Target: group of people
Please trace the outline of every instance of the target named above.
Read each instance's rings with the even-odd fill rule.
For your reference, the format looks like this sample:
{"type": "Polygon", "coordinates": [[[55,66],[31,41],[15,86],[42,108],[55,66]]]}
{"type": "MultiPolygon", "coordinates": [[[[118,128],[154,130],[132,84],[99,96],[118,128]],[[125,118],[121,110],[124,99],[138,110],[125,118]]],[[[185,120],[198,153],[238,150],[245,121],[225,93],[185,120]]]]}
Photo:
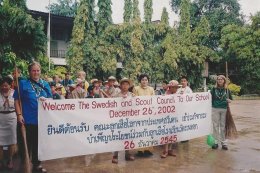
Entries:
{"type": "MultiPolygon", "coordinates": [[[[17,141],[17,123],[25,127],[26,131],[26,137],[28,149],[33,167],[33,170],[40,172],[48,172],[41,165],[41,163],[38,159],[38,101],[43,101],[47,99],[66,99],[89,98],[101,98],[142,96],[178,94],[188,94],[193,92],[188,85],[188,79],[184,76],[180,78],[180,83],[176,80],[171,80],[170,82],[164,81],[160,90],[155,90],[149,84],[149,76],[145,74],[141,74],[138,79],[139,85],[134,87],[132,79],[124,78],[118,82],[115,77],[110,76],[107,81],[103,82],[97,79],[92,79],[89,84],[86,80],[86,73],[83,71],[78,71],[75,82],[70,77],[70,73],[65,73],[65,79],[61,80],[56,74],[52,79],[46,78],[44,81],[41,77],[41,64],[34,62],[28,66],[29,78],[20,78],[20,70],[16,70],[12,77],[2,77],[0,84],[1,89],[0,102],[0,169],[6,166],[11,170],[13,167],[13,156],[15,152],[15,148],[17,141]],[[3,146],[8,146],[8,152],[7,165],[3,163],[3,146]]],[[[218,142],[222,143],[222,149],[227,149],[227,144],[225,138],[225,130],[222,125],[225,121],[225,113],[227,106],[232,96],[226,86],[226,78],[220,74],[217,79],[216,85],[211,92],[212,96],[212,100],[213,112],[212,116],[213,124],[213,135],[216,140],[215,145],[211,148],[218,149],[218,142]]],[[[168,156],[176,156],[176,144],[165,144],[160,158],[165,158],[168,156]]],[[[149,157],[153,155],[153,147],[139,149],[135,155],[137,157],[149,157]]],[[[135,156],[128,151],[125,151],[125,160],[131,161],[135,160],[135,156]]],[[[118,152],[114,151],[112,159],[112,163],[118,163],[118,152]]]]}

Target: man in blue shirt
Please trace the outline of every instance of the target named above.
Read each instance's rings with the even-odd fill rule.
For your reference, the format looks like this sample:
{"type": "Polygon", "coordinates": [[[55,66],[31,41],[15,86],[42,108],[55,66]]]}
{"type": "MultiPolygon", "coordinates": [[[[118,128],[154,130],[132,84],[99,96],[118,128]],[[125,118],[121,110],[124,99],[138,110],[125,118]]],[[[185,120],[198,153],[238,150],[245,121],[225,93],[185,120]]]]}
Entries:
{"type": "Polygon", "coordinates": [[[48,172],[42,168],[38,159],[38,100],[43,101],[48,98],[52,98],[52,95],[50,87],[48,83],[40,78],[41,72],[41,68],[40,63],[34,62],[29,65],[28,69],[29,73],[29,79],[19,81],[19,87],[15,91],[14,95],[17,118],[18,123],[25,125],[28,149],[29,154],[31,153],[32,162],[34,171],[43,172],[48,172]],[[19,104],[21,100],[21,105],[19,104]]]}

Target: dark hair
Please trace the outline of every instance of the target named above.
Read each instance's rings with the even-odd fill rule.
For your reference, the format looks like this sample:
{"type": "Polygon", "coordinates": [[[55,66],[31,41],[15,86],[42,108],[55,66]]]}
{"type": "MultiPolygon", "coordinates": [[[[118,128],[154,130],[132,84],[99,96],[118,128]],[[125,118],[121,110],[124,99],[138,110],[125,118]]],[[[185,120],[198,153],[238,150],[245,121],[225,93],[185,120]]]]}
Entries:
{"type": "Polygon", "coordinates": [[[94,89],[95,88],[91,85],[90,85],[87,90],[89,93],[93,91],[94,89]]]}
{"type": "Polygon", "coordinates": [[[28,72],[30,72],[33,66],[36,65],[40,67],[41,69],[41,66],[38,62],[34,61],[28,66],[28,72]]]}
{"type": "Polygon", "coordinates": [[[0,80],[0,85],[4,84],[5,82],[9,84],[7,85],[12,85],[13,80],[9,77],[8,76],[3,78],[0,80]]]}
{"type": "Polygon", "coordinates": [[[146,77],[148,80],[149,82],[150,79],[148,75],[146,74],[141,74],[140,76],[139,74],[138,80],[140,83],[142,79],[146,77]]]}
{"type": "Polygon", "coordinates": [[[184,79],[186,79],[188,82],[188,80],[187,76],[183,76],[185,75],[181,76],[179,80],[184,79]]]}
{"type": "Polygon", "coordinates": [[[164,80],[163,79],[162,83],[168,84],[168,81],[164,80]]]}

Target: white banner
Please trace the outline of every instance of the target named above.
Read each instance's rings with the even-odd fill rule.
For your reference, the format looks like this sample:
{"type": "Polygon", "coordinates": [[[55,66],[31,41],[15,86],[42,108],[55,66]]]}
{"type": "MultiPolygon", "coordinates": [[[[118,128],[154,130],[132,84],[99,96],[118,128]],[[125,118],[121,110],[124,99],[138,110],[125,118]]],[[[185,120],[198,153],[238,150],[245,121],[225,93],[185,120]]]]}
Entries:
{"type": "Polygon", "coordinates": [[[211,133],[211,96],[209,92],[203,93],[195,93],[187,95],[146,96],[127,98],[118,98],[80,99],[58,100],[48,100],[44,102],[39,102],[39,160],[45,160],[106,152],[134,149],[171,143],[195,138],[207,135],[211,133]]]}

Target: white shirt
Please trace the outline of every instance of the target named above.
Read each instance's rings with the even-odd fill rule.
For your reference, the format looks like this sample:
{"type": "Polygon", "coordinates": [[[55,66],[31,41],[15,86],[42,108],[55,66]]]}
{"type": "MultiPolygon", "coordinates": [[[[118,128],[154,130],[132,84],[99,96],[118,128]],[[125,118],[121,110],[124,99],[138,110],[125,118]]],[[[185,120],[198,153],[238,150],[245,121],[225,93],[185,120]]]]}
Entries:
{"type": "Polygon", "coordinates": [[[177,94],[188,94],[193,93],[193,92],[189,86],[184,87],[186,88],[182,88],[182,87],[177,90],[177,94]]]}

